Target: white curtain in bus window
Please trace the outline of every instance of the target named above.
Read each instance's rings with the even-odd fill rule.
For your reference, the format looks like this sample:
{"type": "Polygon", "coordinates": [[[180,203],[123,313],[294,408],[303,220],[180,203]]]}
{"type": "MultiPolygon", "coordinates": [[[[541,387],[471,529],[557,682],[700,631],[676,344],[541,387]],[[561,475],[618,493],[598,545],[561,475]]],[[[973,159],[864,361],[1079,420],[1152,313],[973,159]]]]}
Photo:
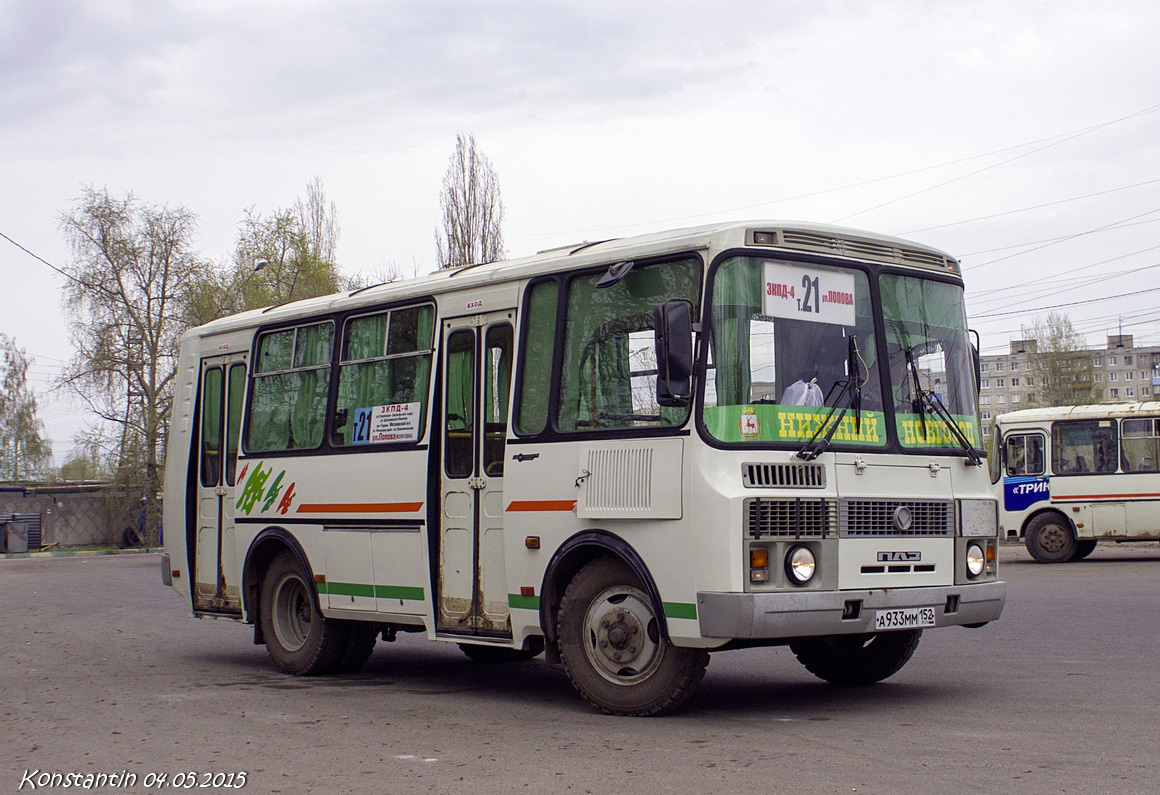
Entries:
{"type": "Polygon", "coordinates": [[[688,407],[663,408],[658,405],[656,390],[657,369],[654,334],[654,307],[670,299],[686,300],[695,306],[699,285],[699,264],[692,259],[634,269],[619,282],[599,289],[595,284],[602,274],[578,277],[569,284],[558,426],[563,430],[680,426],[688,416],[688,407]]]}
{"type": "Polygon", "coordinates": [[[1121,445],[1122,467],[1124,472],[1156,472],[1160,466],[1160,420],[1149,418],[1143,419],[1125,419],[1122,423],[1122,436],[1121,445]]]}
{"type": "Polygon", "coordinates": [[[1118,459],[1118,444],[1116,424],[1115,420],[1091,420],[1087,421],[1064,421],[1054,423],[1052,429],[1052,445],[1053,473],[1060,474],[1114,473],[1117,469],[1118,459]]]}
{"type": "Polygon", "coordinates": [[[247,433],[247,450],[254,452],[315,448],[321,444],[325,422],[325,409],[332,352],[333,324],[326,322],[265,334],[260,338],[247,433]]]}
{"type": "Polygon", "coordinates": [[[344,333],[332,443],[337,445],[368,444],[384,441],[417,441],[423,433],[430,373],[434,310],[431,305],[423,305],[354,318],[347,321],[344,333]]]}

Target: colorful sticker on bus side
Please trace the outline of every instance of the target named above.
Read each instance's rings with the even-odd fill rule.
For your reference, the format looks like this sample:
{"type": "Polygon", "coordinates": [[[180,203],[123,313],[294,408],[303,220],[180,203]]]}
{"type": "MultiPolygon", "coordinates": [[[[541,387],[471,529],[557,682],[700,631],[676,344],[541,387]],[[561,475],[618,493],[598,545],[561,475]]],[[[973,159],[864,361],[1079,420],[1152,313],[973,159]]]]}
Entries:
{"type": "Polygon", "coordinates": [[[1051,499],[1049,478],[1036,476],[1004,477],[1004,510],[1014,512],[1022,511],[1038,502],[1051,499]]]}
{"type": "Polygon", "coordinates": [[[249,516],[260,501],[260,512],[269,511],[281,495],[276,508],[277,512],[283,515],[287,514],[296,496],[295,489],[296,483],[292,482],[283,492],[282,484],[286,471],[282,469],[267,487],[267,483],[274,471],[272,466],[268,469],[263,470],[264,462],[259,461],[247,478],[249,467],[248,462],[237,478],[237,483],[243,485],[237,498],[235,510],[249,516]]]}

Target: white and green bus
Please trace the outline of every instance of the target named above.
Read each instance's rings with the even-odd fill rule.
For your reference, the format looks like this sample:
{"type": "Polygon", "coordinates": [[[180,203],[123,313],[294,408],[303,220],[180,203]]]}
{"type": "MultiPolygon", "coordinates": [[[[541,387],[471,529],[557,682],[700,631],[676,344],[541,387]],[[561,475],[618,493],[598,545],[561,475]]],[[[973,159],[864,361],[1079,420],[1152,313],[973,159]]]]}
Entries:
{"type": "Polygon", "coordinates": [[[455,644],[476,661],[516,660],[547,652],[592,705],[614,715],[652,715],[678,707],[699,684],[712,651],[785,644],[815,676],[840,684],[869,684],[894,674],[909,660],[925,628],[981,625],[1000,617],[1006,590],[996,573],[997,507],[979,449],[977,354],[967,334],[959,263],[942,252],[902,240],[823,225],[770,222],[720,225],[584,244],[231,316],[189,331],[183,342],[166,472],[163,578],[189,599],[193,614],[248,622],[280,670],[301,675],[353,672],[366,662],[376,641],[410,631],[455,644]]]}
{"type": "Polygon", "coordinates": [[[999,415],[994,423],[992,477],[1001,496],[1000,527],[1005,539],[1023,540],[1030,555],[1040,563],[1079,561],[1092,553],[1099,542],[1160,541],[1160,417],[1160,401],[1028,409],[999,415]]]}

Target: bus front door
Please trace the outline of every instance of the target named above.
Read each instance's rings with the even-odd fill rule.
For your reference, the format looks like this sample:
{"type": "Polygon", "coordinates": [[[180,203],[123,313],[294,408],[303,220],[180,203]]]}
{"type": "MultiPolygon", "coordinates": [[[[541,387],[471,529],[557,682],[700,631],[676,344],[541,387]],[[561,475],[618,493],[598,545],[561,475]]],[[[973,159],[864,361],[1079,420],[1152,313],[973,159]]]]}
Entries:
{"type": "Polygon", "coordinates": [[[197,524],[194,556],[193,603],[194,611],[241,616],[240,568],[237,562],[234,520],[234,488],[237,478],[238,445],[246,375],[245,356],[222,356],[202,360],[197,422],[198,442],[197,472],[192,474],[197,484],[197,524]]]}
{"type": "Polygon", "coordinates": [[[504,451],[512,373],[514,312],[501,312],[443,321],[443,383],[441,521],[439,532],[437,618],[438,630],[445,633],[502,637],[511,635],[503,538],[503,481],[504,451]]]}

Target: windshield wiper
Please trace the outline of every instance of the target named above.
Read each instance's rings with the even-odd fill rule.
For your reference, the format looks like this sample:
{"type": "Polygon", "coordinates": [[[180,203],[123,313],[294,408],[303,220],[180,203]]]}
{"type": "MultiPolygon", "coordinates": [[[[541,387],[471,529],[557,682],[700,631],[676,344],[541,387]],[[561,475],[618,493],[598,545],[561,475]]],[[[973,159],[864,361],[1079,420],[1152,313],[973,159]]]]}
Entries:
{"type": "MultiPolygon", "coordinates": [[[[848,410],[852,408],[854,412],[856,434],[860,434],[862,391],[863,384],[858,363],[859,356],[855,337],[851,335],[849,339],[847,365],[848,379],[844,382],[837,382],[834,386],[842,385],[842,390],[821,423],[810,438],[796,454],[797,458],[807,461],[815,459],[824,452],[848,410]],[[831,425],[830,420],[848,394],[849,399],[831,425]],[[818,440],[819,435],[829,426],[823,438],[818,440]]],[[[825,403],[829,402],[828,394],[825,403]]]]}
{"type": "Polygon", "coordinates": [[[912,375],[916,397],[911,404],[919,416],[924,439],[927,435],[925,408],[929,406],[932,412],[946,423],[947,428],[966,453],[970,465],[977,466],[982,465],[982,452],[974,447],[959,424],[935,392],[922,390],[919,374],[919,370],[913,354],[913,347],[908,347],[904,351],[908,368],[912,375]]]}

